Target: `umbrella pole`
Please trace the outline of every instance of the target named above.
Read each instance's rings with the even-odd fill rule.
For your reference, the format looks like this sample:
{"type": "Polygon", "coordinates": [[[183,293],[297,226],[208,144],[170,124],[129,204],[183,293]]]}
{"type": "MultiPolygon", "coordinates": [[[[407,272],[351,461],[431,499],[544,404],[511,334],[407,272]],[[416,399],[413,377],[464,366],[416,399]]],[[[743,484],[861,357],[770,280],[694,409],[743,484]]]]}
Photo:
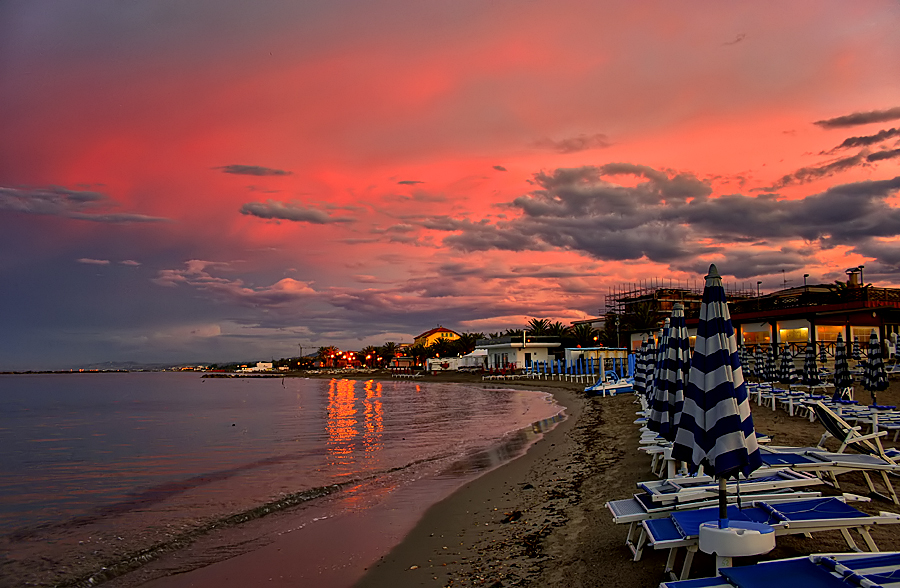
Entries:
{"type": "Polygon", "coordinates": [[[726,481],[724,476],[719,479],[719,528],[728,528],[727,500],[726,481]]]}

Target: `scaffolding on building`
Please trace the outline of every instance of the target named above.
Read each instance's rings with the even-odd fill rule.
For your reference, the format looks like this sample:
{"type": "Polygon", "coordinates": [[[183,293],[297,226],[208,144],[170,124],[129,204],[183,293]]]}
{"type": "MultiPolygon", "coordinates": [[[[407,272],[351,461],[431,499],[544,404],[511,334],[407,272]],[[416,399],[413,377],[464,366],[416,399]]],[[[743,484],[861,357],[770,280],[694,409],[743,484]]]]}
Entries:
{"type": "MultiPolygon", "coordinates": [[[[658,313],[668,316],[675,302],[680,302],[684,305],[686,316],[696,315],[700,307],[705,283],[702,279],[690,281],[660,278],[651,278],[633,283],[626,283],[609,286],[604,299],[604,306],[600,312],[601,316],[611,313],[622,315],[630,314],[636,304],[653,303],[658,313]]],[[[723,282],[729,302],[756,297],[756,292],[749,288],[743,283],[739,286],[733,283],[723,282]]]]}

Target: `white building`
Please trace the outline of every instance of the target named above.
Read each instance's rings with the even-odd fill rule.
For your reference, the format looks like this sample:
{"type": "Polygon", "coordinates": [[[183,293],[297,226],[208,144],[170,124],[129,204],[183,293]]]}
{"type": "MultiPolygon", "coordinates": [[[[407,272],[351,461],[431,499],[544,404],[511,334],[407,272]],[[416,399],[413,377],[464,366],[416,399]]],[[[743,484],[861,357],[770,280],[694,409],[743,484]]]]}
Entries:
{"type": "Polygon", "coordinates": [[[534,362],[547,362],[554,358],[549,350],[560,347],[561,343],[554,338],[535,336],[506,336],[493,339],[479,340],[475,348],[487,351],[487,369],[498,368],[510,368],[521,369],[534,362]]]}

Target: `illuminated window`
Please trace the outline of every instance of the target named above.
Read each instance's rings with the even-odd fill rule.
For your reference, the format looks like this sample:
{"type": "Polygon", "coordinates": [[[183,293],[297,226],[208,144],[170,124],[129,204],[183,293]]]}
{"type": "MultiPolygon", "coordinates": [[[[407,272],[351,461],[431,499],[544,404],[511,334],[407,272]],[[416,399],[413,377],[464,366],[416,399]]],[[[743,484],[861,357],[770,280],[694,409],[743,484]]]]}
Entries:
{"type": "Polygon", "coordinates": [[[843,335],[844,331],[844,327],[840,326],[833,326],[819,325],[816,327],[817,339],[819,341],[836,341],[839,334],[843,335]]]}
{"type": "MultiPolygon", "coordinates": [[[[870,336],[873,329],[873,327],[851,327],[852,337],[857,337],[860,342],[868,342],[870,336]]],[[[878,330],[876,327],[875,332],[878,338],[878,330]]]]}
{"type": "Polygon", "coordinates": [[[743,344],[748,345],[752,345],[767,344],[771,343],[771,337],[768,331],[742,331],[743,344]]]}
{"type": "Polygon", "coordinates": [[[808,339],[808,328],[804,327],[799,328],[789,329],[779,329],[779,341],[782,343],[805,343],[808,339]]]}

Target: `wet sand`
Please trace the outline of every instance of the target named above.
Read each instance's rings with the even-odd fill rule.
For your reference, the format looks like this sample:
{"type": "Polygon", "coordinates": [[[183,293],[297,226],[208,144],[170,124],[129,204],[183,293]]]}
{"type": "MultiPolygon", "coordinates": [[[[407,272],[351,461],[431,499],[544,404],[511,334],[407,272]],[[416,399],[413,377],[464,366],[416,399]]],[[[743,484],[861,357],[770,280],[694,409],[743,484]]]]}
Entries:
{"type": "MultiPolygon", "coordinates": [[[[638,451],[638,426],[633,423],[637,407],[632,394],[608,398],[585,398],[580,392],[584,385],[555,382],[520,381],[514,385],[551,391],[572,416],[533,447],[527,455],[470,483],[450,498],[434,506],[399,546],[375,565],[356,588],[386,588],[390,586],[522,586],[570,588],[601,586],[629,588],[656,586],[664,579],[666,553],[647,550],[640,562],[632,562],[631,552],[624,544],[626,527],[613,524],[605,502],[633,495],[637,481],[652,479],[649,457],[638,451]]],[[[775,443],[787,445],[815,445],[824,430],[820,424],[754,405],[753,412],[757,430],[773,435],[775,443]]],[[[817,552],[848,550],[837,531],[813,534],[812,538],[793,536],[779,538],[777,547],[765,560],[817,552]]],[[[882,549],[900,549],[900,524],[875,528],[871,533],[882,549]]],[[[868,491],[861,475],[841,475],[842,491],[866,495],[868,491]]],[[[698,552],[693,563],[694,577],[713,573],[713,558],[698,552]]],[[[900,507],[881,498],[857,506],[867,512],[900,511],[900,507]]],[[[878,394],[880,404],[900,404],[900,383],[892,381],[890,390],[878,394]]],[[[857,398],[868,398],[868,393],[857,389],[857,398]]]]}

